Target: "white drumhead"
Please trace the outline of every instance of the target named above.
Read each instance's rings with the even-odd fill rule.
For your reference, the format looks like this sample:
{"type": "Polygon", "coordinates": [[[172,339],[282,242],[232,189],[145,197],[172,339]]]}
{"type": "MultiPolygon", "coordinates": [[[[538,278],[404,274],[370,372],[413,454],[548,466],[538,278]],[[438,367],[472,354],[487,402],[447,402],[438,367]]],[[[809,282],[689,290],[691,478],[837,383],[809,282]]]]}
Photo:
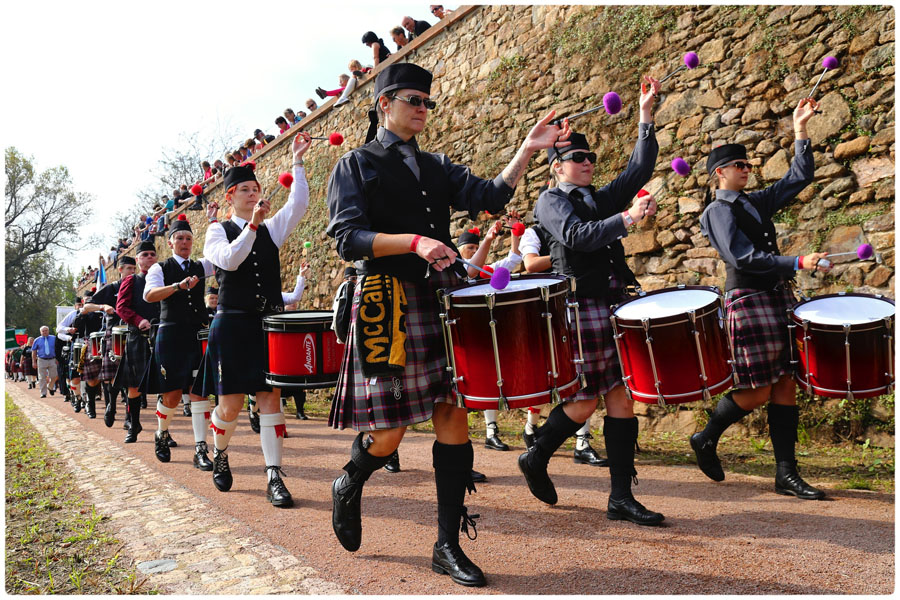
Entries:
{"type": "Polygon", "coordinates": [[[272,321],[284,322],[285,321],[291,322],[300,321],[320,321],[333,319],[333,313],[330,311],[302,311],[300,312],[290,312],[268,315],[266,318],[272,321]]]}
{"type": "Polygon", "coordinates": [[[559,283],[564,280],[545,278],[535,278],[531,279],[512,279],[505,289],[501,290],[497,290],[491,286],[489,281],[472,285],[452,292],[448,295],[452,297],[473,297],[484,296],[489,293],[495,293],[500,294],[551,286],[559,283]]]}
{"type": "Polygon", "coordinates": [[[877,321],[895,315],[895,306],[889,302],[875,297],[851,296],[836,296],[827,298],[813,299],[794,308],[794,313],[799,319],[826,325],[861,324],[877,321]]]}
{"type": "Polygon", "coordinates": [[[645,318],[659,318],[672,316],[684,313],[690,310],[697,310],[709,304],[718,298],[718,294],[710,290],[674,289],[650,295],[630,301],[619,307],[614,313],[618,318],[633,320],[639,320],[645,318]]]}

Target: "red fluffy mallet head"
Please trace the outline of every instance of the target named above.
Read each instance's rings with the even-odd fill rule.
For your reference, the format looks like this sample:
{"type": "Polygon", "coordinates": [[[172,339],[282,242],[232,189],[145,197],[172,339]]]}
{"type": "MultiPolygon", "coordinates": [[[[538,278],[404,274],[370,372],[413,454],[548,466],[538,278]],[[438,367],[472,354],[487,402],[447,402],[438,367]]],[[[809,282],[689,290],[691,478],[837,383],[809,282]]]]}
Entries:
{"type": "Polygon", "coordinates": [[[649,195],[649,191],[648,193],[645,189],[641,189],[637,194],[638,199],[639,198],[649,195]]]}
{"type": "Polygon", "coordinates": [[[286,188],[290,188],[294,180],[292,174],[288,172],[284,172],[279,176],[278,180],[279,184],[286,188]]]}
{"type": "Polygon", "coordinates": [[[524,223],[516,222],[511,227],[512,234],[517,237],[521,237],[524,233],[526,229],[524,223]]]}
{"type": "Polygon", "coordinates": [[[479,228],[477,227],[473,227],[466,231],[468,231],[468,233],[471,233],[479,237],[480,237],[481,233],[479,228]]]}
{"type": "MultiPolygon", "coordinates": [[[[480,278],[485,279],[491,279],[491,275],[488,275],[482,271],[479,271],[479,274],[480,278]]],[[[490,265],[486,265],[482,268],[489,273],[493,274],[494,270],[493,267],[489,266],[490,265]]]]}
{"type": "Polygon", "coordinates": [[[186,215],[182,213],[177,218],[177,220],[182,221],[187,221],[186,215]]]}
{"type": "Polygon", "coordinates": [[[329,137],[329,143],[334,146],[339,146],[343,144],[344,138],[342,134],[338,132],[333,132],[329,137]]]}
{"type": "Polygon", "coordinates": [[[252,170],[255,171],[256,167],[256,162],[254,161],[248,160],[243,162],[242,162],[240,166],[248,167],[252,170]]]}
{"type": "Polygon", "coordinates": [[[190,193],[194,196],[198,196],[202,194],[203,190],[202,186],[199,184],[194,184],[190,189],[190,193]]]}

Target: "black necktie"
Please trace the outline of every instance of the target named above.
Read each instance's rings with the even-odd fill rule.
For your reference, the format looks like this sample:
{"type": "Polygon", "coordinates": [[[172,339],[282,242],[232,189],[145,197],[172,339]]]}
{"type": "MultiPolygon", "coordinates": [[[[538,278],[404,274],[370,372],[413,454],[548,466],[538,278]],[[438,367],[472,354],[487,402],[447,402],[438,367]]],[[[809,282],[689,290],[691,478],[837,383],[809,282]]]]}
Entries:
{"type": "Polygon", "coordinates": [[[186,260],[182,263],[183,269],[186,273],[188,271],[190,264],[190,259],[186,260]]]}
{"type": "Polygon", "coordinates": [[[411,144],[403,143],[395,145],[403,156],[403,161],[410,169],[418,181],[420,178],[420,173],[415,154],[415,149],[411,144]]]}

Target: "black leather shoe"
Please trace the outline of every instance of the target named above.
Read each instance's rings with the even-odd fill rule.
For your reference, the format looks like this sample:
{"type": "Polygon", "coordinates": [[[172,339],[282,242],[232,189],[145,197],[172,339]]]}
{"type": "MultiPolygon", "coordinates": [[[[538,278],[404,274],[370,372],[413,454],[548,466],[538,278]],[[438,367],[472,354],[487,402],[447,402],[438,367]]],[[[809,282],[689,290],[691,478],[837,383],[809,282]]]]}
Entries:
{"type": "Polygon", "coordinates": [[[193,466],[202,471],[213,471],[213,463],[208,457],[208,447],[206,441],[203,442],[198,442],[195,446],[195,454],[193,458],[193,466]]]}
{"type": "Polygon", "coordinates": [[[623,500],[615,500],[610,498],[608,502],[607,518],[610,520],[627,520],[640,525],[650,526],[659,524],[664,520],[664,516],[660,513],[648,510],[632,496],[623,500]]]}
{"type": "Polygon", "coordinates": [[[801,478],[797,469],[796,461],[791,462],[781,462],[777,463],[776,471],[775,488],[776,493],[784,495],[793,495],[800,499],[819,500],[826,498],[825,492],[811,486],[801,478]]]}
{"type": "Polygon", "coordinates": [[[190,404],[183,404],[183,415],[187,417],[191,417],[192,415],[190,404]]]}
{"type": "Polygon", "coordinates": [[[436,573],[449,575],[454,582],[464,586],[473,587],[481,587],[486,585],[486,579],[482,570],[471,561],[464,553],[458,544],[452,544],[448,542],[439,546],[435,544],[433,548],[432,570],[436,573]]]}
{"type": "Polygon", "coordinates": [[[136,443],[138,434],[142,431],[142,426],[138,423],[136,427],[134,426],[129,426],[124,443],[136,443]]]}
{"type": "Polygon", "coordinates": [[[502,451],[507,451],[511,448],[502,441],[499,437],[495,435],[486,438],[484,444],[487,449],[502,451]]]}
{"type": "Polygon", "coordinates": [[[74,402],[73,404],[75,413],[79,413],[83,407],[83,402],[81,397],[80,394],[75,396],[74,402]]]}
{"type": "Polygon", "coordinates": [[[178,446],[177,442],[169,436],[168,439],[167,443],[169,448],[179,447],[178,446]]]}
{"type": "Polygon", "coordinates": [[[542,467],[535,467],[530,464],[529,458],[533,451],[522,453],[518,458],[518,465],[525,478],[531,493],[538,499],[548,504],[553,505],[557,503],[558,499],[557,493],[554,485],[547,472],[546,465],[542,467]]]}
{"type": "Polygon", "coordinates": [[[253,432],[259,434],[260,432],[260,426],[259,413],[251,411],[248,409],[250,425],[253,432]]]}
{"type": "Polygon", "coordinates": [[[96,402],[94,398],[89,398],[86,405],[86,414],[89,419],[96,419],[96,402]]]}
{"type": "Polygon", "coordinates": [[[533,447],[538,434],[538,426],[533,428],[534,433],[530,434],[527,433],[527,430],[523,430],[523,435],[522,433],[523,440],[527,449],[529,450],[533,447]]]}
{"type": "Polygon", "coordinates": [[[147,401],[145,397],[143,395],[141,398],[141,409],[147,409],[147,401]]]}
{"type": "Polygon", "coordinates": [[[305,413],[304,406],[302,405],[298,405],[296,409],[296,418],[302,420],[308,420],[308,416],[305,413]]]}
{"type": "Polygon", "coordinates": [[[106,405],[104,417],[104,422],[107,427],[112,427],[115,421],[115,401],[111,401],[106,405]]]}
{"type": "Polygon", "coordinates": [[[274,470],[274,472],[269,480],[267,486],[267,500],[274,506],[282,508],[292,507],[294,504],[291,494],[287,489],[282,479],[283,472],[280,467],[272,466],[267,466],[265,471],[274,470]]]}
{"type": "Polygon", "coordinates": [[[719,482],[725,480],[725,475],[716,452],[717,443],[711,440],[707,440],[699,432],[690,437],[690,444],[696,455],[698,467],[706,476],[715,481],[719,482]]]}
{"type": "Polygon", "coordinates": [[[347,550],[353,552],[359,549],[361,542],[361,503],[362,485],[351,480],[346,473],[335,479],[332,485],[333,508],[332,521],[334,533],[343,547],[347,550]]]}
{"type": "Polygon", "coordinates": [[[157,431],[154,436],[155,444],[155,455],[160,462],[167,463],[171,461],[171,452],[168,443],[169,435],[168,431],[163,431],[161,432],[157,431]]]}
{"type": "Polygon", "coordinates": [[[397,449],[390,456],[388,462],[383,466],[384,470],[390,473],[396,473],[401,471],[399,459],[399,454],[397,449]]]}
{"type": "Polygon", "coordinates": [[[50,389],[49,392],[50,396],[54,396],[55,395],[55,391],[52,389],[50,389]]]}
{"type": "Polygon", "coordinates": [[[227,452],[223,451],[214,450],[213,465],[213,482],[215,486],[219,491],[226,492],[230,490],[233,483],[233,479],[228,460],[227,452]]]}
{"type": "Polygon", "coordinates": [[[45,398],[47,397],[46,394],[42,394],[41,393],[40,398],[45,398]]]}
{"type": "Polygon", "coordinates": [[[487,478],[484,474],[476,471],[473,468],[471,471],[471,477],[473,482],[476,483],[486,482],[487,478]]]}
{"type": "Polygon", "coordinates": [[[604,467],[608,466],[608,460],[599,456],[599,454],[589,445],[582,450],[574,449],[573,462],[577,464],[586,464],[591,466],[604,467]]]}
{"type": "Polygon", "coordinates": [[[318,96],[322,99],[326,99],[327,95],[324,89],[320,87],[317,87],[315,91],[318,96]]]}

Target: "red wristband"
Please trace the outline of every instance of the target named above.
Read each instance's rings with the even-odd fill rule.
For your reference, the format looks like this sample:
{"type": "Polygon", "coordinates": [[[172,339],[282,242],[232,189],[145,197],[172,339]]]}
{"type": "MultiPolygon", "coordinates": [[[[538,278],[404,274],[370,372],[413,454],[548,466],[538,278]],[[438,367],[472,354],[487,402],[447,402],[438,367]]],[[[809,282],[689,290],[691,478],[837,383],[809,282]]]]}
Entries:
{"type": "Polygon", "coordinates": [[[258,228],[257,226],[249,222],[248,227],[255,232],[258,228]]]}
{"type": "Polygon", "coordinates": [[[422,237],[421,235],[415,235],[412,240],[410,246],[410,251],[412,252],[416,252],[417,246],[422,237]]]}

